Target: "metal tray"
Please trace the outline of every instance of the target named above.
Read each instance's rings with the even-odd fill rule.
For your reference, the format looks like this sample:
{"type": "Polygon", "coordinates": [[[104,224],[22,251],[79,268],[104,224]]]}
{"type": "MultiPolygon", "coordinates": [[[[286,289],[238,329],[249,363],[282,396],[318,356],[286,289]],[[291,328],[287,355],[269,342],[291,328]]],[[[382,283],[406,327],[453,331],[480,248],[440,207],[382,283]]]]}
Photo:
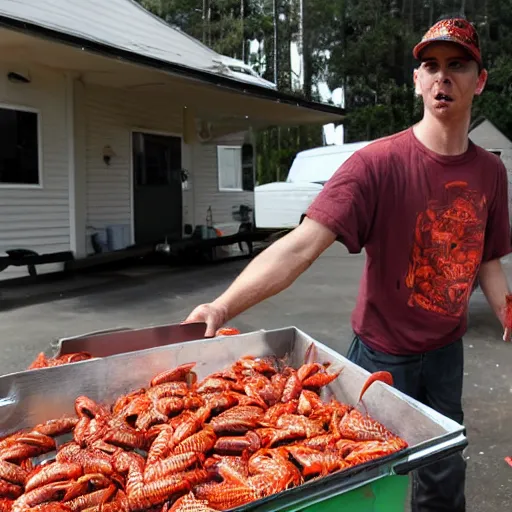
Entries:
{"type": "Polygon", "coordinates": [[[105,357],[117,354],[137,351],[177,343],[200,339],[204,337],[206,329],[206,323],[197,322],[193,323],[161,325],[152,327],[135,329],[123,327],[107,330],[93,332],[77,336],[59,339],[53,346],[55,357],[76,352],[88,352],[94,357],[105,357]]]}
{"type": "MultiPolygon", "coordinates": [[[[369,373],[294,327],[231,336],[197,340],[80,362],[70,365],[16,373],[0,377],[0,437],[19,429],[33,426],[49,419],[73,413],[75,397],[84,394],[97,401],[111,403],[122,394],[147,385],[154,375],[182,363],[197,361],[195,371],[200,379],[231,364],[239,358],[249,354],[257,356],[272,355],[288,358],[289,363],[296,367],[303,363],[307,350],[311,343],[315,343],[318,362],[332,362],[334,368],[343,368],[340,377],[324,389],[323,394],[326,399],[332,396],[343,402],[356,405],[360,390],[369,373]]],[[[365,411],[408,442],[409,448],[400,452],[305,484],[236,509],[242,511],[299,510],[306,505],[317,503],[387,475],[404,474],[435,460],[463,450],[467,443],[464,427],[389,386],[379,382],[370,387],[358,408],[365,411]]]]}

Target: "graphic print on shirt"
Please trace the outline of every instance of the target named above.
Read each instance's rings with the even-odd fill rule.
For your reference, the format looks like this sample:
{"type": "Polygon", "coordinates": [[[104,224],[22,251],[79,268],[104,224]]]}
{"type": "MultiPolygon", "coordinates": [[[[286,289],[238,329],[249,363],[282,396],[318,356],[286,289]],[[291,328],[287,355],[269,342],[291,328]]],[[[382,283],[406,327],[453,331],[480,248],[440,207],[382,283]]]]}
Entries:
{"type": "Polygon", "coordinates": [[[418,215],[415,228],[413,247],[405,284],[411,290],[408,305],[447,316],[458,317],[465,312],[483,252],[487,205],[485,196],[479,192],[468,189],[467,183],[460,181],[445,183],[446,195],[446,202],[430,201],[426,210],[418,215]]]}

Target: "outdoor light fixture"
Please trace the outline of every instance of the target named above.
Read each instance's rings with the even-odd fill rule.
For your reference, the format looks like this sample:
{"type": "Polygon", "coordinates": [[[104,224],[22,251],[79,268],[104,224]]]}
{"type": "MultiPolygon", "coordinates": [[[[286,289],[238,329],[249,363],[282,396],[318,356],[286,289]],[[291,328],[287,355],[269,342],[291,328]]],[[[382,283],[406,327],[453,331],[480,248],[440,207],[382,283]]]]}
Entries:
{"type": "Polygon", "coordinates": [[[26,84],[31,82],[30,78],[27,77],[15,72],[9,72],[7,75],[9,81],[13,83],[22,84],[26,84]]]}
{"type": "Polygon", "coordinates": [[[116,156],[115,153],[111,147],[111,146],[108,145],[103,148],[103,159],[106,165],[110,165],[111,158],[115,156],[116,156]]]}

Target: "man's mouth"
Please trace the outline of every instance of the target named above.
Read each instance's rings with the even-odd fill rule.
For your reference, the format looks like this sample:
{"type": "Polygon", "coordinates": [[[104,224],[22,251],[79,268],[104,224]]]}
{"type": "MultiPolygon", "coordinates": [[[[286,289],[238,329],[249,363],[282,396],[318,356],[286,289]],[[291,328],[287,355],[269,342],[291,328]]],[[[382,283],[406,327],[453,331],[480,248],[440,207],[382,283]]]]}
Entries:
{"type": "Polygon", "coordinates": [[[449,96],[445,94],[441,93],[439,93],[435,96],[435,100],[439,101],[450,102],[454,100],[449,96]]]}

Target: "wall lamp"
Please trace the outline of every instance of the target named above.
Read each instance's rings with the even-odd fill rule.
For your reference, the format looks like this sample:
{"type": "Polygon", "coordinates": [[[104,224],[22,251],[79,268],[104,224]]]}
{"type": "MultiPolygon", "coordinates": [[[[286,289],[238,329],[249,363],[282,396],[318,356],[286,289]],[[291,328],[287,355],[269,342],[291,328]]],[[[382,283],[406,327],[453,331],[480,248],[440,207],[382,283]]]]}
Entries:
{"type": "Polygon", "coordinates": [[[111,147],[111,146],[108,145],[103,148],[103,160],[107,166],[110,165],[110,164],[112,157],[117,156],[111,147]]]}

